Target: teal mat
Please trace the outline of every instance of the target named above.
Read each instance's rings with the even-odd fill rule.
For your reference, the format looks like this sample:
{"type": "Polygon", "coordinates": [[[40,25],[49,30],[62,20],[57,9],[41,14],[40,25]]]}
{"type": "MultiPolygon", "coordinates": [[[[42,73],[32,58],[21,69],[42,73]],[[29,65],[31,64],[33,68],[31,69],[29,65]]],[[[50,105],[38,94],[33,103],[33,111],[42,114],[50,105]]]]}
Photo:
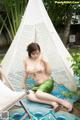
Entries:
{"type": "MultiPolygon", "coordinates": [[[[54,86],[52,91],[51,94],[59,98],[66,99],[70,101],[72,103],[73,103],[80,98],[73,92],[72,92],[64,86],[60,84],[58,84],[55,82],[54,81],[54,86]]],[[[35,81],[30,77],[26,80],[26,84],[28,84],[31,88],[35,85],[35,81]]]]}
{"type": "Polygon", "coordinates": [[[50,110],[47,112],[45,113],[47,114],[44,114],[40,112],[34,112],[34,114],[32,113],[31,112],[32,118],[29,118],[27,114],[26,115],[22,108],[20,109],[14,110],[10,112],[9,117],[10,115],[9,120],[80,120],[80,118],[74,115],[63,111],[59,111],[55,113],[53,112],[55,111],[50,110]]]}
{"type": "MultiPolygon", "coordinates": [[[[49,105],[40,103],[32,102],[26,99],[23,99],[22,101],[24,105],[30,112],[35,114],[38,113],[42,113],[42,118],[43,116],[44,115],[49,111],[51,110],[51,106],[49,105]]],[[[66,99],[73,103],[78,99],[78,95],[77,97],[74,93],[71,92],[66,88],[62,85],[60,85],[56,83],[53,85],[55,86],[52,92],[51,93],[51,94],[61,98],[64,99],[66,99]]],[[[58,118],[56,120],[65,120],[61,118],[60,117],[66,118],[64,119],[66,120],[79,120],[79,118],[78,118],[74,115],[70,114],[66,112],[67,113],[63,112],[60,111],[60,112],[55,113],[55,117],[58,118]]],[[[14,110],[14,112],[11,111],[10,114],[10,119],[13,120],[17,120],[21,119],[24,115],[25,114],[23,109],[21,110],[17,109],[19,110],[14,110]]],[[[52,115],[50,114],[48,115],[46,115],[43,120],[55,120],[50,117],[52,117],[52,115]],[[49,118],[51,119],[48,119],[49,118]]],[[[25,120],[29,120],[29,117],[28,116],[23,119],[25,120]]],[[[31,119],[34,120],[38,120],[36,119],[31,119]]]]}
{"type": "MultiPolygon", "coordinates": [[[[54,88],[52,92],[50,93],[53,95],[63,99],[66,99],[72,103],[73,103],[80,98],[74,93],[70,91],[65,87],[62,85],[60,85],[55,82],[54,84],[54,88]]],[[[49,111],[51,110],[51,106],[44,104],[33,102],[30,101],[26,99],[23,99],[22,101],[25,107],[31,112],[35,114],[36,112],[37,114],[37,112],[42,114],[43,115],[44,115],[49,111]]],[[[15,109],[13,113],[11,110],[10,115],[10,120],[17,120],[21,119],[22,116],[24,116],[24,112],[23,112],[18,109],[17,112],[15,109]]],[[[62,116],[62,115],[66,117],[66,119],[64,120],[80,120],[78,119],[77,118],[77,117],[73,115],[68,113],[61,112],[59,113],[55,113],[55,114],[57,118],[58,114],[62,116]],[[67,115],[68,114],[70,115],[67,115]]],[[[12,78],[12,81],[11,81],[14,85],[17,90],[21,90],[22,89],[16,87],[19,86],[20,80],[19,78],[21,77],[15,76],[13,80],[12,78]],[[17,81],[16,83],[16,78],[18,78],[17,81]]],[[[34,83],[35,82],[31,79],[29,79],[28,84],[33,85],[34,83]]],[[[46,115],[44,119],[41,120],[47,120],[46,117],[46,115]]],[[[26,120],[29,119],[27,116],[26,120]]],[[[63,120],[61,119],[56,119],[59,120],[63,120]]],[[[12,77],[13,79],[13,76],[12,77]]]]}

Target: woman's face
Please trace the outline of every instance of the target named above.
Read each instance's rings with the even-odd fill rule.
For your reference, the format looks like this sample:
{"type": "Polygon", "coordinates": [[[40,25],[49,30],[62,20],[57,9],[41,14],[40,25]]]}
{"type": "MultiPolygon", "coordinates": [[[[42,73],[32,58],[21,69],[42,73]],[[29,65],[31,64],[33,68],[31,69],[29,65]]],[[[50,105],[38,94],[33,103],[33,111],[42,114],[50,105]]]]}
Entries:
{"type": "Polygon", "coordinates": [[[31,58],[35,60],[39,58],[40,54],[40,51],[38,50],[35,51],[31,53],[31,58]]]}

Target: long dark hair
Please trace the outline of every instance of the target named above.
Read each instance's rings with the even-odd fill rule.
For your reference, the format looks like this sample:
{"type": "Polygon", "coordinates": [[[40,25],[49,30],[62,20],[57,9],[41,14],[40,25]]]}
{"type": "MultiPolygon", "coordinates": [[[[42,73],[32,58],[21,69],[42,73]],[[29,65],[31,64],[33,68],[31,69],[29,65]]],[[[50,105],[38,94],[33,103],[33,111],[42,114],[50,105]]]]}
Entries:
{"type": "Polygon", "coordinates": [[[27,47],[28,55],[31,59],[31,55],[33,52],[38,50],[40,53],[41,51],[40,47],[38,43],[30,43],[27,47]]]}

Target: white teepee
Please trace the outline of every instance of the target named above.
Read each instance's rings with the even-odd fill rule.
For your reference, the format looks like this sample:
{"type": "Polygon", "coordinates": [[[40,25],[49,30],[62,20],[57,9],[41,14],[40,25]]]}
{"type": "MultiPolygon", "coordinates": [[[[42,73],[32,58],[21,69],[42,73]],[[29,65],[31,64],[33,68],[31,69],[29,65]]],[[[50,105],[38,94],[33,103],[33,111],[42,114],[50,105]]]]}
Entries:
{"type": "Polygon", "coordinates": [[[13,73],[18,71],[22,71],[24,70],[23,63],[23,59],[26,54],[27,54],[26,50],[26,46],[30,43],[35,41],[38,42],[41,48],[43,56],[45,56],[48,60],[52,67],[53,74],[52,72],[52,74],[55,80],[58,82],[62,81],[66,87],[70,89],[71,90],[75,91],[76,90],[76,86],[73,78],[74,78],[73,72],[71,68],[71,63],[70,61],[71,57],[67,50],[64,46],[57,33],[49,17],[43,4],[42,0],[29,0],[28,4],[23,17],[20,25],[16,35],[9,49],[2,62],[4,68],[8,74],[12,72],[13,73]]]}

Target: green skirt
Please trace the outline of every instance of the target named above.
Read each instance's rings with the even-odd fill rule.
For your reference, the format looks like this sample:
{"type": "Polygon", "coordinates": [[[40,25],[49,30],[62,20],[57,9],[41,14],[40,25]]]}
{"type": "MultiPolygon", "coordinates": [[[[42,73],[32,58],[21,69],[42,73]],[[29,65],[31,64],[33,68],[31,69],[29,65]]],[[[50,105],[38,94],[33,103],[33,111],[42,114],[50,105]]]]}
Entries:
{"type": "Polygon", "coordinates": [[[40,91],[49,93],[53,90],[54,84],[54,80],[53,79],[49,79],[45,81],[41,84],[37,85],[36,85],[31,89],[34,91],[40,90],[40,91]]]}

